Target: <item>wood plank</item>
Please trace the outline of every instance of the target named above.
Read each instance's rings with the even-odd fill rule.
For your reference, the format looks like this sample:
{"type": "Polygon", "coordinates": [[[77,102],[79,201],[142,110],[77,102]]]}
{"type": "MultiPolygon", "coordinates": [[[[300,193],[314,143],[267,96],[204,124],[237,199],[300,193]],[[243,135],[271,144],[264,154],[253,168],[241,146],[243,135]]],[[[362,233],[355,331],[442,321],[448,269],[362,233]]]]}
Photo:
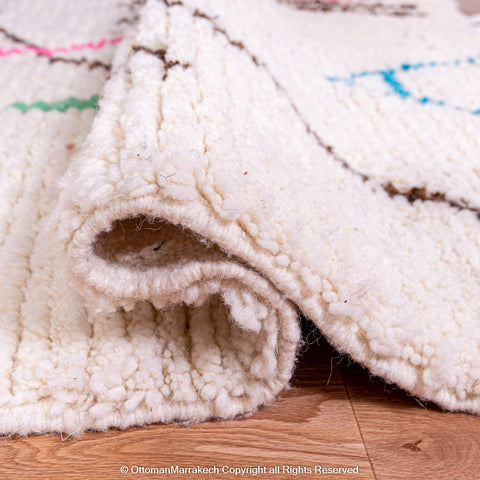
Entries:
{"type": "MultiPolygon", "coordinates": [[[[29,479],[66,477],[74,479],[89,478],[113,479],[140,477],[132,474],[121,475],[120,468],[124,464],[130,467],[134,464],[153,467],[163,467],[175,464],[183,466],[196,465],[229,465],[235,467],[253,465],[268,466],[281,465],[359,467],[359,473],[351,478],[370,480],[374,478],[342,380],[336,365],[331,372],[331,356],[335,354],[328,345],[313,345],[306,354],[300,358],[292,389],[283,393],[275,403],[265,407],[249,418],[228,422],[210,422],[187,427],[179,425],[154,425],[147,428],[134,428],[124,431],[86,433],[79,439],[61,440],[60,436],[33,436],[0,440],[0,479],[16,478],[29,479]]],[[[154,475],[153,478],[184,479],[256,478],[251,475],[244,477],[226,474],[214,475],[154,475]]],[[[295,476],[290,473],[271,475],[261,474],[256,479],[317,478],[317,474],[295,476]]],[[[339,475],[321,475],[322,478],[350,478],[339,475]]]]}
{"type": "Polygon", "coordinates": [[[358,365],[347,366],[344,360],[340,365],[340,370],[352,402],[353,407],[373,468],[377,480],[429,480],[480,479],[480,418],[472,415],[443,412],[432,403],[423,406],[403,391],[378,379],[371,380],[367,371],[358,365]]]}

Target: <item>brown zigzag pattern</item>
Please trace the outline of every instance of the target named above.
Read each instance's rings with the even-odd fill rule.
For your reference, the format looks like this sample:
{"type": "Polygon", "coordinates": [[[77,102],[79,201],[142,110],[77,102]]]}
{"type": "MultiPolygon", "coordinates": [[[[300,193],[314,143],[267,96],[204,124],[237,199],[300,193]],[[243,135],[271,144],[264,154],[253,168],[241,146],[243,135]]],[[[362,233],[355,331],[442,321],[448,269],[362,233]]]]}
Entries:
{"type": "Polygon", "coordinates": [[[285,3],[290,4],[301,10],[324,12],[336,12],[359,13],[374,15],[385,15],[402,17],[411,16],[425,16],[425,14],[418,11],[415,4],[384,4],[379,2],[373,3],[364,3],[360,2],[356,3],[350,2],[313,0],[277,0],[281,3],[285,3]]]}
{"type": "Polygon", "coordinates": [[[179,66],[185,69],[190,67],[190,63],[182,63],[177,60],[172,61],[166,60],[167,50],[163,49],[153,50],[143,46],[133,46],[132,48],[133,52],[142,51],[148,53],[157,57],[162,61],[164,66],[165,72],[163,76],[163,81],[167,78],[169,70],[175,66],[179,66]]]}
{"type": "MultiPolygon", "coordinates": [[[[465,201],[459,202],[453,199],[448,198],[446,194],[441,192],[429,192],[425,186],[417,186],[406,189],[401,189],[395,186],[390,182],[382,183],[366,174],[354,168],[342,157],[336,153],[333,147],[323,140],[320,136],[310,125],[291,98],[288,92],[275,77],[264,62],[259,60],[257,56],[250,52],[242,42],[237,40],[233,40],[225,29],[218,25],[215,19],[202,11],[195,9],[192,13],[195,17],[204,19],[210,22],[214,31],[224,36],[229,44],[241,50],[247,54],[255,65],[265,70],[268,74],[278,90],[283,94],[296,114],[303,124],[307,132],[312,135],[318,145],[323,149],[337,162],[344,168],[356,176],[360,177],[364,182],[369,182],[374,186],[376,185],[386,192],[390,197],[400,196],[406,198],[410,204],[417,200],[424,201],[432,201],[448,205],[459,210],[465,210],[474,212],[480,220],[480,208],[471,206],[465,201]]],[[[158,0],[169,6],[177,5],[186,8],[184,4],[179,0],[172,1],[166,0],[158,0]]]]}

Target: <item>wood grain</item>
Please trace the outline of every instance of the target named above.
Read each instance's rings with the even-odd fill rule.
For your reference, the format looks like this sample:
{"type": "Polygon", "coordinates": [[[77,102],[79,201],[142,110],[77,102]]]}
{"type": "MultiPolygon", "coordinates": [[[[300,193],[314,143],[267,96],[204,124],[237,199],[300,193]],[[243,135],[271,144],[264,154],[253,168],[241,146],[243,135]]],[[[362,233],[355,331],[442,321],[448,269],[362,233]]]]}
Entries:
{"type": "Polygon", "coordinates": [[[445,413],[434,405],[428,403],[422,404],[399,389],[380,380],[370,381],[368,372],[355,364],[349,367],[340,366],[343,377],[375,474],[378,480],[427,480],[476,479],[480,478],[480,417],[457,413],[445,413]]]}

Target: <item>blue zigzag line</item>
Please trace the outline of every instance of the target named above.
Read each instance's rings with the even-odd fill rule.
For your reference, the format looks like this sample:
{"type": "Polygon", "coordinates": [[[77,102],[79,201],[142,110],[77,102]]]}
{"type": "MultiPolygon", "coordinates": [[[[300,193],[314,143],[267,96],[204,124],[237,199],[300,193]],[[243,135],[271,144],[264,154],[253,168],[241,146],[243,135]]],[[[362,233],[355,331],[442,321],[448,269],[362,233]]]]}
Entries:
{"type": "Polygon", "coordinates": [[[402,98],[409,98],[421,104],[432,104],[440,106],[445,106],[453,108],[458,111],[464,111],[476,115],[480,115],[480,108],[472,110],[465,107],[451,105],[443,100],[438,100],[428,97],[415,97],[402,83],[396,76],[396,72],[402,72],[418,70],[426,68],[459,66],[463,64],[476,64],[480,59],[480,55],[476,56],[470,57],[463,59],[457,59],[452,61],[426,62],[422,62],[415,64],[410,64],[406,63],[395,69],[381,70],[368,70],[351,74],[350,76],[344,77],[327,76],[326,79],[331,82],[343,82],[351,86],[356,85],[356,79],[372,76],[381,76],[384,81],[393,92],[402,98]]]}

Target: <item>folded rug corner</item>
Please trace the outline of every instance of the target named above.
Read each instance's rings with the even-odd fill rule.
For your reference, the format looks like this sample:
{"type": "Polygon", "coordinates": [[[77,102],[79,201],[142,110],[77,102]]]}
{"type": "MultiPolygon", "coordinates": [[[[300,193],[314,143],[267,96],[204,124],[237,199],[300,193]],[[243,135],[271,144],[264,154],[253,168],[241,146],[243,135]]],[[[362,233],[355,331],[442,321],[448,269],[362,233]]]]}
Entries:
{"type": "Polygon", "coordinates": [[[116,6],[112,0],[99,16],[95,2],[66,3],[33,29],[37,12],[22,1],[11,8],[26,15],[27,39],[7,25],[11,16],[0,14],[0,32],[13,46],[0,50],[1,57],[23,81],[3,91],[2,134],[0,251],[1,299],[0,332],[5,344],[0,350],[0,432],[21,434],[61,431],[69,433],[162,422],[234,418],[271,401],[289,384],[302,343],[298,312],[308,317],[337,348],[385,379],[446,409],[480,413],[480,336],[479,173],[475,161],[480,145],[474,133],[480,121],[477,91],[480,37],[451,2],[420,0],[401,5],[397,2],[272,0],[233,2],[222,0],[147,0],[116,6]],[[98,39],[89,42],[67,39],[81,9],[83,22],[74,35],[98,39]],[[48,25],[63,25],[52,35],[50,48],[41,45],[48,25]],[[29,91],[24,87],[31,78],[44,80],[29,91]],[[43,101],[33,97],[43,87],[43,101]]]}

